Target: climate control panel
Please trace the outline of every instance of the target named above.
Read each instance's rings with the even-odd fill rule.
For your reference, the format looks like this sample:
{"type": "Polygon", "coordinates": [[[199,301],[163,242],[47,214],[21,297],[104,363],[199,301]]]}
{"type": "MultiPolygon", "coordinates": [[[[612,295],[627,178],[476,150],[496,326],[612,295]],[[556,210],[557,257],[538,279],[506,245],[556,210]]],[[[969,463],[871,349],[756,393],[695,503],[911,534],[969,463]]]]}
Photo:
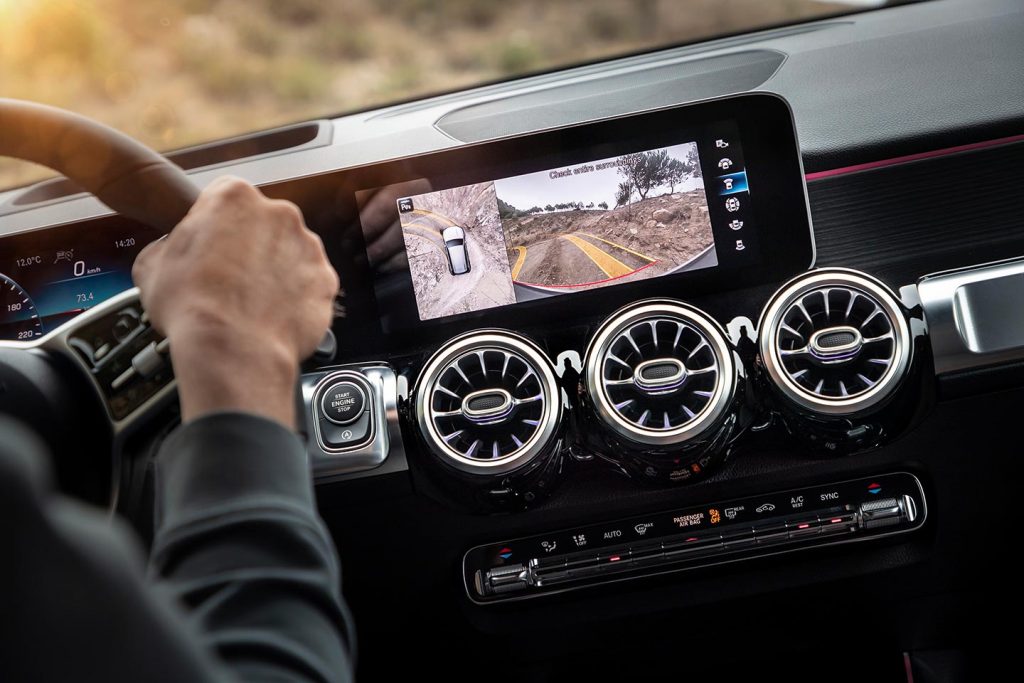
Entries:
{"type": "Polygon", "coordinates": [[[539,596],[594,585],[824,545],[860,541],[916,530],[924,524],[928,510],[920,481],[908,472],[881,476],[784,491],[657,513],[476,547],[465,553],[463,567],[465,584],[470,600],[482,604],[539,596]]]}

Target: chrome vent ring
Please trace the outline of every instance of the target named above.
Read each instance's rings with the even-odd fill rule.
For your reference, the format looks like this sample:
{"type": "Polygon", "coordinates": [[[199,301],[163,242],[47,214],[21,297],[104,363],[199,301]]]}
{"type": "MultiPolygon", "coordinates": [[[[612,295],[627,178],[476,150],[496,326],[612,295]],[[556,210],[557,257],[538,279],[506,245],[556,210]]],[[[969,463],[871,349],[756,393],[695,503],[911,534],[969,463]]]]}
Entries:
{"type": "Polygon", "coordinates": [[[908,325],[900,304],[884,285],[865,274],[843,269],[829,269],[814,272],[791,281],[778,292],[765,310],[760,325],[760,350],[766,371],[783,394],[803,408],[828,415],[848,415],[867,410],[886,398],[898,384],[909,366],[912,349],[908,325]]]}
{"type": "Polygon", "coordinates": [[[510,332],[495,330],[468,334],[451,340],[427,362],[418,384],[415,397],[417,422],[422,434],[434,452],[458,469],[472,473],[499,474],[519,468],[544,451],[557,429],[561,416],[557,384],[550,363],[541,351],[528,340],[510,332]]]}
{"type": "Polygon", "coordinates": [[[637,303],[619,311],[605,322],[594,337],[587,352],[585,381],[599,417],[616,432],[633,441],[652,446],[672,446],[696,438],[720,418],[736,393],[737,371],[730,346],[718,325],[703,313],[680,302],[669,300],[650,300],[637,303]]]}

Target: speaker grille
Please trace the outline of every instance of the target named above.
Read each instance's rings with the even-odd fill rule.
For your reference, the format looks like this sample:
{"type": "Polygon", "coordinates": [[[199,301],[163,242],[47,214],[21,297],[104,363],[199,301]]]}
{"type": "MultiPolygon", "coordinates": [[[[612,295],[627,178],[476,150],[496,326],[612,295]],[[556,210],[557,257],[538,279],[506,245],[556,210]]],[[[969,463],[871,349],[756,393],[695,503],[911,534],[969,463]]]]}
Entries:
{"type": "Polygon", "coordinates": [[[911,346],[907,324],[900,305],[884,286],[865,275],[851,271],[832,269],[813,272],[786,285],[766,308],[761,327],[761,353],[766,368],[773,381],[788,397],[812,411],[834,414],[851,414],[868,408],[885,398],[898,383],[908,365],[911,346]]]}
{"type": "Polygon", "coordinates": [[[729,346],[716,324],[703,313],[677,301],[645,301],[621,310],[602,325],[587,351],[586,382],[599,416],[618,433],[640,443],[665,446],[684,442],[698,436],[720,416],[735,394],[736,369],[729,346]]]}
{"type": "Polygon", "coordinates": [[[555,430],[561,414],[554,375],[546,358],[529,342],[516,335],[501,330],[469,335],[452,340],[429,360],[417,388],[416,398],[418,423],[425,438],[434,451],[455,466],[470,471],[499,472],[517,468],[541,452],[555,430]]]}

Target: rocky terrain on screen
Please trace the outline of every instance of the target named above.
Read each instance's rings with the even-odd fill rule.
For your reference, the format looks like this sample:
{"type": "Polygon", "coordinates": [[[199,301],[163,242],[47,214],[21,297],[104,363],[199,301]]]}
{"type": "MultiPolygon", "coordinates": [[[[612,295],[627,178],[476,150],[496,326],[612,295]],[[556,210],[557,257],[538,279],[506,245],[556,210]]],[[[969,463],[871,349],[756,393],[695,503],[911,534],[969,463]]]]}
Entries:
{"type": "MultiPolygon", "coordinates": [[[[692,262],[714,244],[704,189],[695,190],[652,197],[608,210],[594,209],[559,211],[505,219],[504,226],[512,275],[517,282],[549,286],[569,286],[609,280],[624,281],[655,276],[676,270],[692,262]]],[[[714,263],[696,263],[694,268],[714,263]]]]}
{"type": "Polygon", "coordinates": [[[401,221],[420,318],[427,319],[514,303],[515,299],[505,255],[502,228],[496,209],[494,183],[481,183],[412,197],[416,213],[401,214],[401,221]],[[455,276],[450,272],[441,234],[445,228],[452,225],[460,227],[465,231],[465,243],[471,266],[470,273],[455,276]]]}

